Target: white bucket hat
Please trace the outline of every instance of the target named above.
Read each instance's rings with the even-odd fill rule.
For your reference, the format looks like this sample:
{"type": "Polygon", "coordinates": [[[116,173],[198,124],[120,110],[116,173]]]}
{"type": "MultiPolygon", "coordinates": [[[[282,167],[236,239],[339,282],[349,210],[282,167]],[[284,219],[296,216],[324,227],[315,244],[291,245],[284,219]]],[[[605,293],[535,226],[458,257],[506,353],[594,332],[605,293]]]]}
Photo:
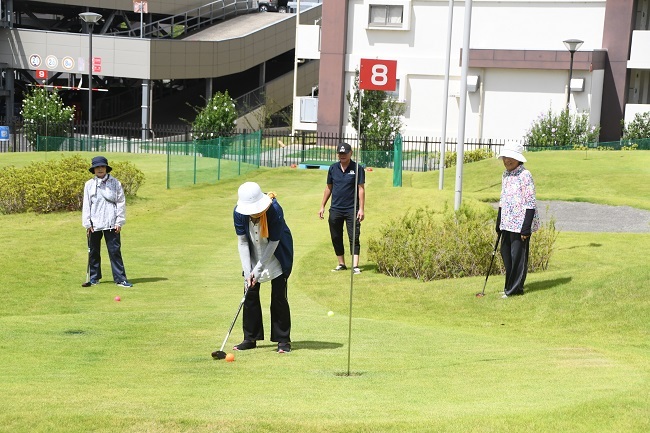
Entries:
{"type": "Polygon", "coordinates": [[[512,158],[523,163],[527,161],[523,154],[524,149],[523,145],[518,142],[514,141],[508,141],[503,147],[498,155],[498,159],[502,159],[503,157],[507,157],[512,158]]]}
{"type": "Polygon", "coordinates": [[[238,201],[235,211],[244,215],[252,215],[260,213],[266,210],[270,206],[272,201],[270,197],[262,192],[260,186],[254,182],[246,182],[239,187],[238,194],[238,201]]]}

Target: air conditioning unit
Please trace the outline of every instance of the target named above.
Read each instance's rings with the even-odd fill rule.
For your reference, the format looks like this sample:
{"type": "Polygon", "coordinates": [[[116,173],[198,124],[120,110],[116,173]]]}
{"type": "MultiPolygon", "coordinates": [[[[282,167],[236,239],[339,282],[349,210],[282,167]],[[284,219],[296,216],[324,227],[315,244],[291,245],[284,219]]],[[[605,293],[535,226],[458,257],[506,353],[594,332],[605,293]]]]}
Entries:
{"type": "Polygon", "coordinates": [[[300,100],[300,121],[303,123],[317,123],[318,102],[318,98],[314,97],[301,97],[300,100]]]}

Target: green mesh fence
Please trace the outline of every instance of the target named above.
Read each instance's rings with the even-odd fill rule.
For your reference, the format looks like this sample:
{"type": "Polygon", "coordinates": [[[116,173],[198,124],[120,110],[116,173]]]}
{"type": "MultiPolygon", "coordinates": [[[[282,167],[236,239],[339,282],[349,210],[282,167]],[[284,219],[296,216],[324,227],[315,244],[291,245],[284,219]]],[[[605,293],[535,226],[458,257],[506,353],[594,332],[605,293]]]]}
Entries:
{"type": "Polygon", "coordinates": [[[222,179],[233,178],[260,168],[261,131],[250,134],[242,134],[230,137],[222,137],[211,140],[199,140],[191,142],[173,142],[167,143],[167,188],[187,186],[200,183],[215,183],[222,179]]]}
{"type": "Polygon", "coordinates": [[[398,134],[394,141],[394,147],[393,164],[394,162],[393,171],[393,187],[402,187],[402,137],[398,134]]]}
{"type": "Polygon", "coordinates": [[[602,142],[598,143],[598,148],[608,150],[650,150],[650,138],[646,138],[644,139],[621,140],[614,142],[602,142]]]}
{"type": "Polygon", "coordinates": [[[584,149],[592,150],[620,150],[624,151],[629,150],[650,150],[650,138],[646,138],[642,139],[632,139],[630,140],[622,139],[618,141],[606,142],[598,142],[590,143],[586,146],[582,145],[568,146],[534,146],[530,145],[526,147],[526,151],[567,150],[586,150],[584,149]]]}

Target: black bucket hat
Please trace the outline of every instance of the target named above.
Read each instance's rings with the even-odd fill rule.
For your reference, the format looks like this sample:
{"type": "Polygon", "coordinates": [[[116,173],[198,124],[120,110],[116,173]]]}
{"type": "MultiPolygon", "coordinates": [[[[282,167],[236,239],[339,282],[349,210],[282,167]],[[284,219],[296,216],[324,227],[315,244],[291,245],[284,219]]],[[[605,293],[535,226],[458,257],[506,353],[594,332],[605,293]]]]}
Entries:
{"type": "Polygon", "coordinates": [[[91,167],[89,169],[90,172],[94,174],[94,171],[96,167],[105,166],[106,168],[106,172],[109,173],[112,171],[112,167],[108,166],[108,161],[105,157],[101,156],[97,156],[92,159],[91,167]]]}

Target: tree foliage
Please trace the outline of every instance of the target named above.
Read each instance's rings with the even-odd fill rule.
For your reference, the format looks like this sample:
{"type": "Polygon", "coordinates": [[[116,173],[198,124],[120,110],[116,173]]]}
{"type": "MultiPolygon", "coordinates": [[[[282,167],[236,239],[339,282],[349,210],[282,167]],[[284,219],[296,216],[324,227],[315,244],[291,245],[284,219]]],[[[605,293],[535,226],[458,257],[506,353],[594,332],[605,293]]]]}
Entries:
{"type": "Polygon", "coordinates": [[[374,90],[364,90],[362,95],[359,86],[359,71],[356,69],[353,86],[353,92],[346,93],[346,98],[350,108],[349,121],[362,139],[361,150],[372,152],[365,157],[363,161],[375,166],[385,166],[385,160],[393,148],[393,140],[399,132],[403,126],[402,117],[405,112],[405,106],[390,96],[387,92],[374,90]],[[359,101],[361,97],[361,121],[359,124],[359,101]]]}
{"type": "Polygon", "coordinates": [[[226,90],[225,93],[217,92],[207,101],[205,107],[192,107],[198,115],[192,123],[193,131],[193,138],[197,140],[208,140],[231,135],[235,131],[238,114],[234,101],[229,95],[226,90]]]}
{"type": "Polygon", "coordinates": [[[640,139],[646,139],[650,138],[650,112],[646,112],[642,113],[636,113],[634,119],[626,125],[624,126],[623,133],[623,138],[627,140],[640,139]]]}
{"type": "Polygon", "coordinates": [[[72,128],[72,122],[74,118],[74,108],[65,105],[56,90],[50,91],[41,87],[34,87],[26,95],[23,100],[22,109],[21,114],[24,120],[24,132],[29,143],[37,150],[58,150],[61,145],[63,138],[68,136],[72,128]],[[39,136],[48,138],[39,140],[39,136]]]}

